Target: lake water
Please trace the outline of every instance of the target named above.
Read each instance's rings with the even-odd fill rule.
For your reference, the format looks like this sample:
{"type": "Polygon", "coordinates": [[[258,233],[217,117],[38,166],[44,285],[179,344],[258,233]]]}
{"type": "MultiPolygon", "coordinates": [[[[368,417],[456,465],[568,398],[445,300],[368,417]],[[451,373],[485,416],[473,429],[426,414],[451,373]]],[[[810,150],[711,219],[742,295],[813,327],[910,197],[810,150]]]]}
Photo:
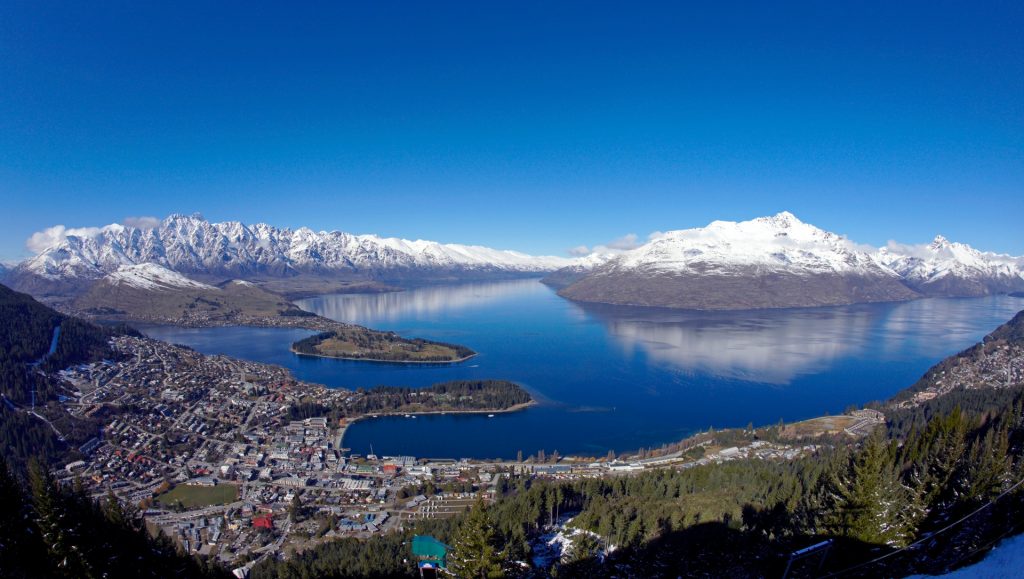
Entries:
{"type": "Polygon", "coordinates": [[[294,356],[287,350],[290,343],[311,333],[300,330],[237,328],[184,329],[168,327],[146,328],[148,335],[200,350],[281,365],[303,380],[350,388],[389,385],[422,386],[446,380],[490,378],[515,380],[531,391],[541,404],[521,412],[487,416],[457,415],[382,418],[355,423],[346,434],[345,445],[360,453],[407,454],[422,457],[514,457],[520,449],[526,456],[539,451],[603,456],[609,450],[623,451],[675,441],[703,428],[769,424],[807,418],[888,397],[914,382],[933,363],[972,344],[1024,307],[1024,299],[1001,296],[971,299],[929,299],[903,303],[789,310],[714,313],[581,305],[563,299],[535,279],[416,288],[401,293],[323,296],[297,302],[303,308],[336,320],[467,345],[480,355],[458,365],[437,366],[382,364],[294,356]]]}

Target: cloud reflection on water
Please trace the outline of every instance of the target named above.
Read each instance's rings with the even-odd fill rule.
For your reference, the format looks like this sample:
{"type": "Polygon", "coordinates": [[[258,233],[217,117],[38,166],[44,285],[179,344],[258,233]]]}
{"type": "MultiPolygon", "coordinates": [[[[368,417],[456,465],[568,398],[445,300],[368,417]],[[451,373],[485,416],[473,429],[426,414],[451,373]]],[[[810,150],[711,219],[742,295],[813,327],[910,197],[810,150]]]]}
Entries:
{"type": "Polygon", "coordinates": [[[871,328],[877,324],[877,311],[841,308],[734,312],[687,312],[659,309],[638,309],[587,305],[583,309],[589,314],[602,321],[610,334],[628,351],[642,351],[651,359],[688,373],[705,373],[724,378],[784,385],[798,376],[819,371],[831,365],[836,359],[856,353],[866,346],[871,328]]]}

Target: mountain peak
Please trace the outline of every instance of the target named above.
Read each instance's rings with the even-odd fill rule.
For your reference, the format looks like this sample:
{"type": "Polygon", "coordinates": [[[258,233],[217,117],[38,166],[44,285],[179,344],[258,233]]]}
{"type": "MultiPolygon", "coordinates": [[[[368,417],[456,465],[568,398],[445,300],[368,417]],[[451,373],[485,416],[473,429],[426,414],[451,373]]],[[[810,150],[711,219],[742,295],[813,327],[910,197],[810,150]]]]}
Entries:
{"type": "Polygon", "coordinates": [[[799,225],[805,224],[792,213],[788,211],[782,211],[774,215],[761,217],[754,220],[774,227],[785,228],[790,228],[799,225]]]}
{"type": "Polygon", "coordinates": [[[941,235],[936,235],[931,244],[930,243],[930,248],[935,249],[940,249],[951,245],[948,239],[941,235]]]}

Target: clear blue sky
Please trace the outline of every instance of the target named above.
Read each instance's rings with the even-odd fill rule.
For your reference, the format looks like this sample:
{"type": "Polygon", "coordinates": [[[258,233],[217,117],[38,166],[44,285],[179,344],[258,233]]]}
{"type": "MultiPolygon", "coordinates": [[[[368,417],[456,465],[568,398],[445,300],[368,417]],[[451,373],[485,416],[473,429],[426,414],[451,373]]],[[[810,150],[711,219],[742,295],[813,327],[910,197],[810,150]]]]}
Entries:
{"type": "Polygon", "coordinates": [[[928,241],[936,232],[993,251],[1024,253],[1024,3],[913,2],[702,3],[427,2],[260,6],[253,2],[150,5],[142,2],[62,2],[6,0],[0,11],[0,259],[25,256],[24,241],[32,232],[51,225],[88,226],[120,221],[125,217],[199,211],[208,218],[474,243],[556,255],[577,244],[597,245],[623,235],[704,225],[714,219],[741,219],[783,210],[864,243],[928,241]]]}

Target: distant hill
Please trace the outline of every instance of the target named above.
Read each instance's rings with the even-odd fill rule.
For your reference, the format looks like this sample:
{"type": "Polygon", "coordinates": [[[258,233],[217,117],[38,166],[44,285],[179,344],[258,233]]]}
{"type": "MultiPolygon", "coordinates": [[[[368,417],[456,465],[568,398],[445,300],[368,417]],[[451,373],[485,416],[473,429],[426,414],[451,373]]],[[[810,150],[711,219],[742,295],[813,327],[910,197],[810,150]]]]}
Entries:
{"type": "Polygon", "coordinates": [[[971,398],[971,391],[978,393],[973,397],[994,400],[992,390],[1008,390],[1024,385],[1024,310],[996,329],[977,344],[955,355],[946,358],[929,369],[917,382],[894,397],[893,403],[897,407],[911,407],[958,392],[958,398],[971,398]]]}
{"type": "Polygon", "coordinates": [[[207,322],[244,321],[245,317],[312,316],[280,296],[265,290],[250,282],[239,280],[224,282],[216,286],[199,282],[155,264],[149,263],[122,267],[98,281],[83,295],[72,302],[72,309],[95,318],[174,322],[203,321],[207,322]]]}

